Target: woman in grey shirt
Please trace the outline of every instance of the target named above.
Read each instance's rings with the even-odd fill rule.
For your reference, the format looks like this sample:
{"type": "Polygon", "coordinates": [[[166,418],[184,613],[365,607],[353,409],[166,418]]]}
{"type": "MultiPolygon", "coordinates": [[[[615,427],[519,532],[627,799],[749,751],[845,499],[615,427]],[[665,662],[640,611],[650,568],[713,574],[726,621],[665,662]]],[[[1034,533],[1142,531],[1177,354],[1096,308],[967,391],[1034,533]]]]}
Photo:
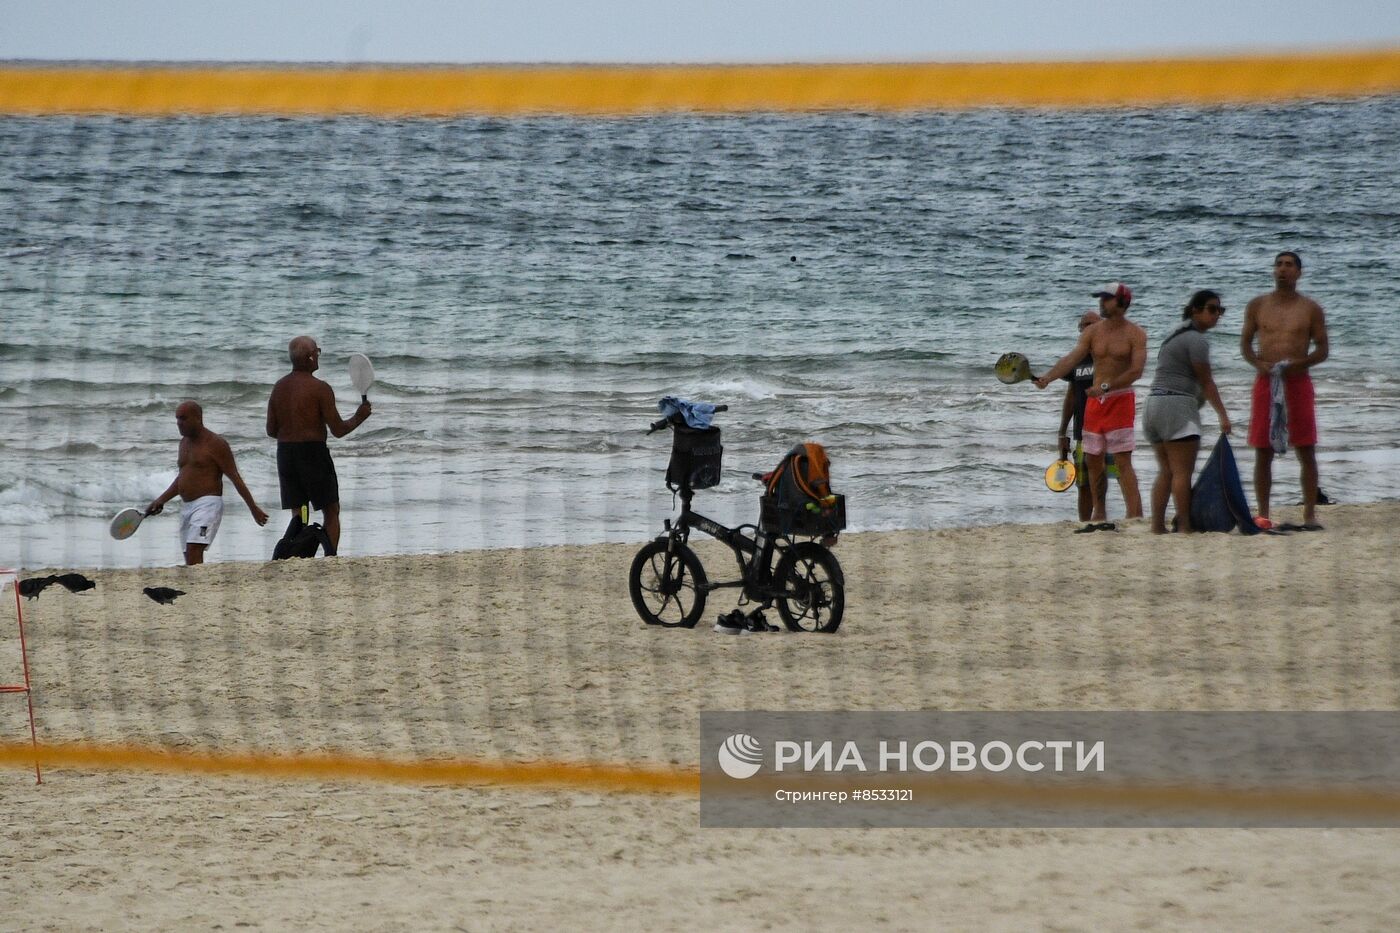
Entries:
{"type": "Polygon", "coordinates": [[[1217,413],[1222,433],[1229,434],[1231,425],[1212,376],[1205,332],[1215,327],[1223,311],[1219,295],[1213,290],[1200,290],[1193,294],[1182,314],[1185,324],[1166,338],[1160,348],[1154,378],[1144,412],[1144,433],[1155,453],[1159,469],[1151,494],[1151,530],[1155,533],[1166,533],[1165,516],[1168,498],[1175,502],[1178,532],[1191,532],[1190,509],[1191,481],[1200,444],[1201,428],[1199,410],[1207,400],[1217,413]]]}

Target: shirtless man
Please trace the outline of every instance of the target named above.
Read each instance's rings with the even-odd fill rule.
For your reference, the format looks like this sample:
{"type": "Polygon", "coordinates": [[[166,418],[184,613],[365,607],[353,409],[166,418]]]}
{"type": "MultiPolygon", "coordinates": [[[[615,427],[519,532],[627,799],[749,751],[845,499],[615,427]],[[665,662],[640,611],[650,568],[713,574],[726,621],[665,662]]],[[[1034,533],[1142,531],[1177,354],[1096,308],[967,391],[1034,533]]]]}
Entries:
{"type": "Polygon", "coordinates": [[[183,501],[179,534],[186,565],[202,564],[207,547],[212,543],[220,525],[223,511],[223,476],[228,476],[260,527],[268,522],[268,515],[259,508],[239,473],[229,444],[219,435],[207,429],[202,422],[202,408],[194,401],[185,401],[176,408],[176,424],[181,437],[177,460],[179,472],[169,488],[146,508],[146,515],[160,514],[168,501],[178,494],[183,501]]]}
{"type": "Polygon", "coordinates": [[[1328,358],[1329,345],[1324,312],[1317,302],[1297,291],[1297,283],[1302,273],[1302,261],[1296,252],[1284,251],[1275,256],[1273,271],[1276,289],[1252,299],[1246,307],[1241,338],[1242,357],[1259,372],[1254,383],[1248,444],[1255,448],[1254,484],[1261,517],[1268,522],[1274,451],[1270,439],[1271,371],[1277,363],[1286,362],[1282,370],[1289,443],[1295,448],[1300,465],[1304,508],[1303,527],[1308,530],[1321,530],[1314,517],[1317,500],[1316,427],[1313,384],[1308,370],[1328,358]]]}
{"type": "Polygon", "coordinates": [[[323,528],[332,546],[331,555],[338,549],[340,530],[338,481],[326,441],[327,430],[337,438],[346,437],[371,415],[371,405],[363,401],[349,420],[341,420],[336,407],[334,393],[329,385],[312,375],[319,367],[320,348],[310,336],[298,336],[288,343],[292,371],[277,382],[269,399],[266,429],[268,435],[278,441],[277,458],[282,508],[294,510],[308,503],[323,514],[323,528]]]}
{"type": "Polygon", "coordinates": [[[1113,453],[1119,472],[1119,482],[1129,520],[1143,517],[1142,504],[1131,456],[1135,446],[1135,395],[1132,386],[1143,373],[1147,357],[1146,335],[1142,328],[1126,320],[1127,309],[1133,299],[1131,289],[1123,283],[1113,283],[1091,293],[1099,299],[1101,320],[1085,328],[1075,348],[1034,381],[1037,387],[1043,389],[1071,371],[1086,357],[1092,356],[1094,364],[1094,385],[1085,392],[1088,398],[1083,425],[1083,444],[1093,499],[1091,522],[1080,531],[1107,526],[1105,495],[1099,492],[1105,471],[1105,453],[1113,453]]]}

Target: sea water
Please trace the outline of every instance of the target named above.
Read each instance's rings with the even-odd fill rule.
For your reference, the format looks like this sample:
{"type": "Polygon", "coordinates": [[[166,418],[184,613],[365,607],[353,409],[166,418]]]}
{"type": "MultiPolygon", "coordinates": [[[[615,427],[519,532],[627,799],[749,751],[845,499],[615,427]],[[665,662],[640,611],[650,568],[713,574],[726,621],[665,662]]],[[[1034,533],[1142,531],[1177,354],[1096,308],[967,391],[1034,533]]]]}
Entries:
{"type": "MultiPolygon", "coordinates": [[[[1294,248],[1306,262],[1300,287],[1327,308],[1332,357],[1316,370],[1322,488],[1344,503],[1393,498],[1400,487],[1400,341],[1394,324],[1400,289],[1400,98],[1271,107],[1050,112],[993,110],[952,113],[421,120],[59,117],[0,120],[0,565],[90,567],[178,563],[176,501],[125,543],[107,537],[106,522],[121,507],[146,505],[175,476],[175,405],[189,397],[233,447],[241,473],[274,522],[259,530],[232,489],[212,560],[265,560],[281,529],[273,442],[264,432],[268,391],[287,370],[287,340],[308,333],[323,347],[322,370],[347,418],[358,401],[345,367],[350,352],[367,352],[378,371],[372,419],[332,447],[341,481],[346,555],[645,540],[674,506],[662,483],[670,438],[644,432],[664,394],[724,404],[725,480],[695,503],[720,522],[754,521],[758,488],[748,474],[770,469],[796,441],[826,444],[854,531],[1074,519],[1074,495],[1048,492],[1041,475],[1054,456],[1063,389],[998,384],[990,368],[1002,351],[1023,351],[1041,371],[1071,347],[1094,286],[1123,279],[1137,292],[1129,315],[1149,332],[1149,369],[1192,289],[1217,288],[1229,309],[1210,339],[1215,372],[1242,448],[1252,371],[1238,357],[1243,304],[1270,287],[1274,253],[1294,248]]],[[[1275,502],[1298,501],[1297,467],[1290,455],[1275,465],[1275,502]]],[[[1136,455],[1144,496],[1156,470],[1145,445],[1136,455]]]]}

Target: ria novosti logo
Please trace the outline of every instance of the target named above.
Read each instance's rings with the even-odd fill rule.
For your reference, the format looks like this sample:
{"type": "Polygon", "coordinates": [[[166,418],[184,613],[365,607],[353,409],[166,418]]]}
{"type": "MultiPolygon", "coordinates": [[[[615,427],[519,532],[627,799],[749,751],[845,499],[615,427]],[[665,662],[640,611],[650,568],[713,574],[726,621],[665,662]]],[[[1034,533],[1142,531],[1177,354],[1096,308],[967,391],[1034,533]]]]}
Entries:
{"type": "Polygon", "coordinates": [[[718,760],[721,768],[726,775],[735,779],[747,779],[756,774],[762,766],[763,760],[762,746],[753,736],[743,733],[737,733],[729,736],[721,745],[718,752],[718,760]]]}
{"type": "MultiPolygon", "coordinates": [[[[1014,744],[999,740],[976,742],[967,740],[933,741],[880,740],[876,749],[863,748],[857,741],[806,741],[775,740],[773,770],[779,774],[786,772],[833,774],[853,771],[862,773],[955,772],[1021,772],[1032,774],[1048,770],[1053,773],[1103,772],[1105,768],[1106,742],[1062,739],[1026,740],[1014,744]]],[[[755,776],[765,763],[764,746],[749,733],[733,733],[719,746],[717,758],[724,774],[740,781],[755,776]]]]}

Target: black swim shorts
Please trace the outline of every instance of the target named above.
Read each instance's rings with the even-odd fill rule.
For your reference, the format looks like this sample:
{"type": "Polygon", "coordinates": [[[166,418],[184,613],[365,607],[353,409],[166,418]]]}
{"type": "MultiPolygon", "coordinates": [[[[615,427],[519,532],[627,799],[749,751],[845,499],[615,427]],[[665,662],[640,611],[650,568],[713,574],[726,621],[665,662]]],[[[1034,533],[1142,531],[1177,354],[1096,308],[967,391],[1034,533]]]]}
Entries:
{"type": "Polygon", "coordinates": [[[323,441],[279,443],[277,449],[277,464],[279,476],[282,509],[294,509],[308,502],[318,511],[339,501],[338,482],[334,466],[327,444],[323,441]]]}

